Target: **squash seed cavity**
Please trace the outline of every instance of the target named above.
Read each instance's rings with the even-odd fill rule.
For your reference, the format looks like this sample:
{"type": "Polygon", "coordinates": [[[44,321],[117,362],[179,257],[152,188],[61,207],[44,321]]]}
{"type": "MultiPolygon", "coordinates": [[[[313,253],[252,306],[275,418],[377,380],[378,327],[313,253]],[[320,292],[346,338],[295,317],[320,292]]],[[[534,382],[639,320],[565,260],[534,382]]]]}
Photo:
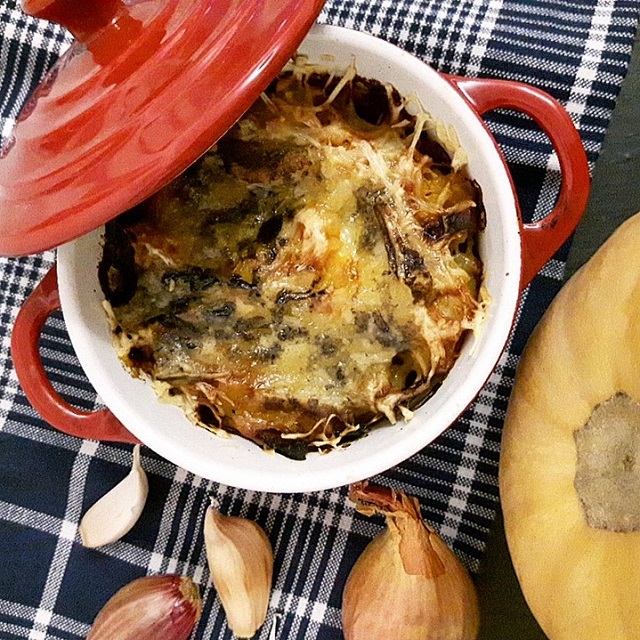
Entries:
{"type": "Polygon", "coordinates": [[[590,527],[615,532],[631,532],[640,530],[640,404],[624,393],[619,393],[595,407],[588,421],[574,434],[577,452],[577,464],[574,486],[580,499],[587,522],[590,527]]]}

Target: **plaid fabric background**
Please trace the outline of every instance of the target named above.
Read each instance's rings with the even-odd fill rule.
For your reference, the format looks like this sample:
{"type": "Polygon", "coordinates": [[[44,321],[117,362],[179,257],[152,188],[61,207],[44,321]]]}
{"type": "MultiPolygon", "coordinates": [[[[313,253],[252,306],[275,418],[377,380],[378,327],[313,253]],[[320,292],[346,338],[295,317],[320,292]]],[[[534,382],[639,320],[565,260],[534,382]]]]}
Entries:
{"type": "MultiPolygon", "coordinates": [[[[21,303],[54,262],[54,252],[18,259],[0,259],[0,564],[0,639],[20,638],[69,640],[85,636],[98,609],[123,584],[143,574],[174,572],[192,576],[200,586],[206,606],[194,638],[231,638],[209,579],[201,530],[209,492],[216,495],[224,512],[246,516],[262,523],[275,549],[274,589],[268,619],[258,638],[267,639],[274,614],[279,613],[278,639],[341,639],[340,618],[341,591],[351,566],[368,541],[382,529],[382,520],[356,515],[343,489],[307,494],[257,494],[211,483],[177,468],[143,447],[143,464],[150,477],[150,496],[140,521],[122,541],[95,551],[82,548],[76,528],[83,512],[127,473],[131,460],[131,447],[78,440],[54,431],[34,412],[19,387],[9,356],[10,332],[21,303]]],[[[564,103],[580,131],[591,162],[596,160],[628,63],[640,7],[640,0],[329,0],[319,20],[370,32],[397,44],[445,72],[469,76],[488,76],[525,81],[545,90],[564,103]]],[[[497,476],[502,421],[518,359],[527,337],[561,284],[567,246],[543,270],[527,290],[509,347],[472,408],[431,446],[374,481],[406,490],[420,499],[424,514],[472,571],[478,571],[498,501],[497,476]]],[[[43,74],[68,45],[71,38],[59,27],[25,17],[15,0],[0,1],[0,123],[2,136],[8,136],[22,103],[43,74]]],[[[552,205],[559,181],[556,161],[548,142],[526,117],[507,111],[492,114],[489,123],[504,150],[519,191],[526,218],[544,215],[552,205]]],[[[99,403],[77,362],[59,313],[49,319],[42,337],[42,356],[54,384],[67,399],[88,410],[99,403]]]]}

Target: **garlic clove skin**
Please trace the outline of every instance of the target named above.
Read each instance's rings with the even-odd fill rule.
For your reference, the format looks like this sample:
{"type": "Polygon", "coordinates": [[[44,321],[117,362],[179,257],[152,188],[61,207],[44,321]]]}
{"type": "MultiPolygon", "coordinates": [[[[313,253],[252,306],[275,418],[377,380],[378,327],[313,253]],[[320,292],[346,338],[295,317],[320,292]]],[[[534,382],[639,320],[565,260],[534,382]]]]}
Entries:
{"type": "Polygon", "coordinates": [[[97,615],[86,640],[188,640],[201,614],[202,602],[198,588],[191,578],[177,575],[158,575],[139,578],[126,585],[112,596],[97,615]]]}
{"type": "Polygon", "coordinates": [[[358,484],[350,494],[364,513],[382,513],[386,517],[387,527],[370,542],[356,562],[348,577],[343,594],[342,615],[345,640],[388,640],[395,637],[404,640],[476,640],[479,632],[479,608],[475,587],[466,569],[447,545],[421,518],[417,501],[399,492],[358,484]]]}
{"type": "Polygon", "coordinates": [[[212,504],[207,510],[204,523],[204,536],[207,559],[213,583],[217,591],[227,618],[228,625],[237,638],[252,638],[265,621],[270,597],[273,572],[273,550],[264,530],[255,522],[241,517],[222,515],[212,504]]]}
{"type": "Polygon", "coordinates": [[[129,532],[138,520],[143,510],[148,494],[148,478],[141,464],[140,455],[140,445],[135,445],[133,452],[133,460],[131,469],[126,477],[89,508],[80,521],[79,531],[82,543],[85,547],[96,548],[117,541],[129,532]]]}

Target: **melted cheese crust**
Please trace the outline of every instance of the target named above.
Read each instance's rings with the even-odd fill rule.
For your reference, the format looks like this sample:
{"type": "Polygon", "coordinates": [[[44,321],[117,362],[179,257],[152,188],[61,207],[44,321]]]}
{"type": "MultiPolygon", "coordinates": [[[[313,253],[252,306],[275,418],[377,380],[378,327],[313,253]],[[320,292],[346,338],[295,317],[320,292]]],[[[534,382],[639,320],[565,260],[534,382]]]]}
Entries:
{"type": "Polygon", "coordinates": [[[452,160],[426,131],[432,124],[426,113],[411,116],[394,89],[357,77],[351,69],[341,79],[297,66],[283,75],[238,124],[193,167],[142,205],[108,225],[100,274],[119,353],[132,374],[152,379],[161,398],[181,405],[192,420],[215,431],[238,434],[292,457],[303,457],[308,450],[326,450],[354,437],[382,419],[395,422],[435,389],[456,361],[464,335],[481,321],[486,304],[476,240],[485,223],[479,188],[467,177],[459,151],[452,160]]]}

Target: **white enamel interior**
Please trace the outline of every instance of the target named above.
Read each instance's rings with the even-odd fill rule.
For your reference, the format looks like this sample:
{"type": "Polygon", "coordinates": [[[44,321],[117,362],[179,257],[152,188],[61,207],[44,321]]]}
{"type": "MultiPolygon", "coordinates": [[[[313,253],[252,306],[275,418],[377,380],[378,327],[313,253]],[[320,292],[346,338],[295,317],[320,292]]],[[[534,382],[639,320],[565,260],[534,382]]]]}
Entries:
{"type": "Polygon", "coordinates": [[[474,399],[491,374],[507,341],[517,305],[521,265],[520,233],[513,190],[501,156],[480,119],[447,80],[413,56],[375,37],[337,27],[315,26],[299,49],[316,61],[328,53],[347,67],[354,57],[359,74],[392,83],[403,95],[416,94],[426,110],[441,122],[453,125],[468,156],[470,173],[482,187],[487,215],[487,227],[480,250],[486,267],[486,283],[492,299],[487,325],[475,341],[470,341],[442,386],[415,414],[411,421],[379,429],[347,447],[325,455],[311,454],[302,462],[267,453],[239,437],[219,437],[189,423],[179,408],[159,403],[150,385],[130,377],[114,353],[97,277],[101,229],[59,248],[58,253],[59,287],[63,313],[73,346],[86,373],[102,400],[127,428],[155,452],[192,473],[224,484],[252,490],[276,492],[304,492],[336,487],[383,472],[420,451],[450,426],[474,399]]]}

